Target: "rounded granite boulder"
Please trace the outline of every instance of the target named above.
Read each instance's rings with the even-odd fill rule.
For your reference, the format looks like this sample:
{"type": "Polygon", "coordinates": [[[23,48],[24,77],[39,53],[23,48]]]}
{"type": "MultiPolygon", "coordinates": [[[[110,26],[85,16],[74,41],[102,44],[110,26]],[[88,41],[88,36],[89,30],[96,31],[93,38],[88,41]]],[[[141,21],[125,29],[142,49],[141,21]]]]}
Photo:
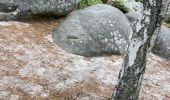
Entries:
{"type": "Polygon", "coordinates": [[[96,56],[108,54],[124,54],[126,50],[130,34],[132,34],[132,30],[130,26],[129,22],[124,14],[119,10],[109,5],[101,4],[97,4],[99,5],[94,5],[81,10],[75,11],[70,14],[55,30],[53,34],[53,38],[54,42],[66,51],[71,53],[80,55],[85,56],[96,56]]]}

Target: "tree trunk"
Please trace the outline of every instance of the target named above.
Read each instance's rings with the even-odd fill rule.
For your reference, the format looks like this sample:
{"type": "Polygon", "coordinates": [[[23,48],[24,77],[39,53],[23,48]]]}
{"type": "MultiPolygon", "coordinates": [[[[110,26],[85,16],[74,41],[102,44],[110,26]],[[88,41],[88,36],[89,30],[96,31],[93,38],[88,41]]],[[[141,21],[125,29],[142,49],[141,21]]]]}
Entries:
{"type": "MultiPolygon", "coordinates": [[[[124,60],[123,67],[119,75],[119,77],[118,84],[113,93],[111,99],[114,100],[137,100],[139,95],[141,85],[144,73],[145,73],[146,65],[147,58],[148,54],[153,46],[154,45],[154,41],[160,29],[164,15],[165,15],[165,8],[166,8],[163,4],[163,0],[144,0],[144,9],[142,19],[137,22],[136,27],[131,38],[127,52],[127,53],[124,60]]],[[[169,4],[170,0],[167,0],[167,4],[168,2],[169,4]]]]}

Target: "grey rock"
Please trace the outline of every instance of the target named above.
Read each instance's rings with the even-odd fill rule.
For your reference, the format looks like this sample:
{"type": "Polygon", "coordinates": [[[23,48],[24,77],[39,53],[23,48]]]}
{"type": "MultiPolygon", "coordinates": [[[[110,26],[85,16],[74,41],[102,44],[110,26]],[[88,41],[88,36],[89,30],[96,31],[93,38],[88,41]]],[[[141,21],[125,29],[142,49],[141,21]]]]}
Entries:
{"type": "Polygon", "coordinates": [[[136,25],[136,24],[142,17],[142,12],[140,11],[133,11],[135,12],[130,12],[126,14],[127,19],[130,21],[131,26],[134,31],[137,26],[136,25]]]}
{"type": "Polygon", "coordinates": [[[153,53],[159,56],[168,60],[170,60],[170,29],[165,27],[162,27],[160,31],[160,33],[159,33],[154,46],[152,50],[153,53]]]}
{"type": "Polygon", "coordinates": [[[98,5],[91,6],[87,8],[71,13],[58,28],[54,31],[53,35],[53,39],[56,44],[57,44],[66,51],[71,53],[80,55],[85,56],[96,56],[106,54],[124,54],[127,46],[127,42],[129,38],[129,34],[131,34],[132,30],[128,21],[125,15],[119,10],[118,9],[111,6],[102,4],[98,4],[98,5]]]}
{"type": "Polygon", "coordinates": [[[17,8],[17,7],[18,6],[14,5],[8,3],[2,4],[4,3],[0,3],[0,12],[6,12],[7,13],[15,11],[17,8]]]}
{"type": "Polygon", "coordinates": [[[169,0],[163,0],[163,4],[168,6],[168,7],[165,18],[165,22],[166,22],[170,23],[170,5],[169,0]]]}
{"type": "Polygon", "coordinates": [[[127,8],[129,12],[139,11],[143,10],[143,3],[139,2],[125,2],[124,4],[126,8],[127,8]]]}
{"type": "Polygon", "coordinates": [[[126,16],[131,23],[133,23],[139,20],[142,15],[141,11],[136,11],[134,12],[130,12],[126,14],[126,16]]]}
{"type": "Polygon", "coordinates": [[[70,12],[75,9],[77,5],[80,0],[0,0],[0,20],[7,20],[19,18],[26,18],[31,16],[32,15],[49,13],[56,16],[62,16],[66,15],[70,12]]]}
{"type": "Polygon", "coordinates": [[[170,23],[170,4],[166,13],[165,22],[166,22],[170,23]]]}

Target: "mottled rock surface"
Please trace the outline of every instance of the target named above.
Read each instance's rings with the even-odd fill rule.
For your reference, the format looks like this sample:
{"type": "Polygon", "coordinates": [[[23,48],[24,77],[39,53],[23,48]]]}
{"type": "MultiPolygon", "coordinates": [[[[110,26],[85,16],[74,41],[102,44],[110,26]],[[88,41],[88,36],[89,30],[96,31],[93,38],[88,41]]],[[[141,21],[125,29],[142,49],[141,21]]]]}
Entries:
{"type": "Polygon", "coordinates": [[[58,16],[62,16],[66,15],[77,7],[77,5],[80,0],[0,0],[0,20],[13,20],[18,19],[31,17],[35,15],[44,14],[49,14],[53,15],[57,17],[58,16]]]}
{"type": "Polygon", "coordinates": [[[129,38],[130,33],[132,33],[132,30],[128,21],[124,14],[119,10],[118,9],[111,6],[102,4],[98,4],[98,5],[91,6],[87,8],[82,10],[76,11],[70,14],[59,27],[57,27],[53,34],[53,39],[55,43],[68,52],[75,54],[86,56],[96,56],[106,54],[124,54],[127,46],[127,42],[129,38]]]}
{"type": "Polygon", "coordinates": [[[137,21],[139,21],[141,17],[142,19],[142,12],[140,11],[133,11],[135,12],[130,12],[126,14],[125,14],[130,23],[133,30],[134,30],[135,27],[136,29],[136,25],[137,21]]]}
{"type": "Polygon", "coordinates": [[[127,8],[129,12],[139,11],[143,10],[143,3],[139,2],[125,2],[124,4],[126,8],[127,8]]]}
{"type": "MultiPolygon", "coordinates": [[[[118,76],[119,70],[122,64],[122,57],[120,56],[91,57],[91,58],[74,55],[66,52],[52,42],[52,36],[51,31],[57,27],[59,21],[34,21],[28,22],[0,22],[0,100],[57,100],[55,99],[62,100],[107,100],[111,95],[114,88],[117,83],[118,76]]],[[[152,54],[150,54],[146,69],[147,68],[142,85],[139,100],[170,100],[170,76],[170,63],[152,54]]]]}
{"type": "Polygon", "coordinates": [[[152,52],[157,55],[159,56],[167,59],[170,60],[170,28],[162,27],[160,31],[160,33],[159,33],[154,46],[152,52]]]}
{"type": "Polygon", "coordinates": [[[165,21],[165,22],[170,23],[170,4],[166,14],[165,21]]]}

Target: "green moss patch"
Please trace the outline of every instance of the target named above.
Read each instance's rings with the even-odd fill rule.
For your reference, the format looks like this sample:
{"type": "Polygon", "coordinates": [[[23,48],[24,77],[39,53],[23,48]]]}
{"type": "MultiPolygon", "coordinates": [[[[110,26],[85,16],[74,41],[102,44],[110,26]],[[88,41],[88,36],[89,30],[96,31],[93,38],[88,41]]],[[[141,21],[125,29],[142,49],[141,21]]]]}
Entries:
{"type": "Polygon", "coordinates": [[[81,0],[79,3],[79,7],[78,5],[79,9],[82,9],[92,5],[98,4],[102,4],[103,2],[100,0],[81,0]]]}
{"type": "Polygon", "coordinates": [[[169,29],[170,27],[170,23],[167,23],[166,25],[169,29]]]}
{"type": "Polygon", "coordinates": [[[121,1],[117,1],[112,5],[122,11],[124,13],[128,13],[128,8],[125,7],[124,2],[120,0],[121,1]]]}

